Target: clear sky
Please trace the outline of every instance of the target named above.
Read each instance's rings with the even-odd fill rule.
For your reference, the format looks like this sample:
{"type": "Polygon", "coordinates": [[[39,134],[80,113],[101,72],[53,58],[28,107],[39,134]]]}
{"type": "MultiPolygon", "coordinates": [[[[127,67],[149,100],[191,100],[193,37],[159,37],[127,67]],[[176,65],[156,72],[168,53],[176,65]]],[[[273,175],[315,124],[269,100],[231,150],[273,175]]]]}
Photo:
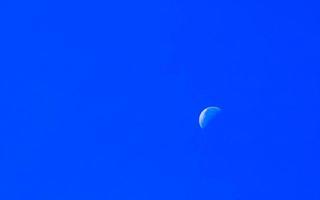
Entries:
{"type": "Polygon", "coordinates": [[[320,88],[320,18],[318,1],[281,1],[271,0],[249,1],[220,1],[200,0],[196,1],[164,0],[107,1],[43,0],[17,1],[5,0],[0,2],[0,22],[1,28],[0,53],[0,199],[65,200],[75,199],[112,200],[272,200],[320,200],[320,139],[319,134],[320,88]],[[198,124],[198,115],[206,106],[219,106],[223,110],[207,129],[201,130],[198,124]]]}

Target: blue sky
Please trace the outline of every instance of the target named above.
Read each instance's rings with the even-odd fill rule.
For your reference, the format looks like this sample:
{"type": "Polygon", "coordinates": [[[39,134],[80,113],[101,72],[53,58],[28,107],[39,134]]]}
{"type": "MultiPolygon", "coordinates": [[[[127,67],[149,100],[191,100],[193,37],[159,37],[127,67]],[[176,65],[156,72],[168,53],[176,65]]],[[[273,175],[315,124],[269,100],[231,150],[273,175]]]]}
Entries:
{"type": "Polygon", "coordinates": [[[319,5],[318,1],[170,1],[166,0],[146,1],[2,1],[0,5],[1,31],[0,87],[1,91],[0,156],[0,199],[80,199],[141,200],[172,199],[195,200],[224,199],[228,200],[279,199],[306,199],[311,200],[320,198],[319,123],[319,64],[320,26],[319,5]],[[202,109],[212,105],[222,107],[222,112],[207,129],[201,130],[198,125],[198,116],[202,109]]]}

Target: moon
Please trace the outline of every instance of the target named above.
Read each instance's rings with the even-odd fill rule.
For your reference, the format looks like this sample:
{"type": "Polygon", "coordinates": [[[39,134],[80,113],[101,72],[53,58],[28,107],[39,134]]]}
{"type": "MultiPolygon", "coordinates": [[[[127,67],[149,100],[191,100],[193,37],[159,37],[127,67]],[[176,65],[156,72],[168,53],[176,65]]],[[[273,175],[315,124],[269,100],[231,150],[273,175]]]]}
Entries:
{"type": "Polygon", "coordinates": [[[200,113],[199,120],[199,124],[202,129],[206,127],[212,120],[221,110],[219,107],[211,106],[206,108],[200,113]]]}

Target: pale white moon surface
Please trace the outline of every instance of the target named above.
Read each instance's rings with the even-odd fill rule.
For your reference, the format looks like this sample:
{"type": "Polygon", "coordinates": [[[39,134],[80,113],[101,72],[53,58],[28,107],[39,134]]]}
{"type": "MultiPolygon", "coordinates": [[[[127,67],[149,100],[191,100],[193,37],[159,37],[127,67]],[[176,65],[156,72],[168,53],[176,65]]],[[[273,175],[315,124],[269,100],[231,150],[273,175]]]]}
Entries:
{"type": "Polygon", "coordinates": [[[199,119],[199,124],[201,128],[205,128],[216,116],[221,110],[219,107],[211,106],[212,107],[208,107],[203,110],[200,114],[199,119]]]}

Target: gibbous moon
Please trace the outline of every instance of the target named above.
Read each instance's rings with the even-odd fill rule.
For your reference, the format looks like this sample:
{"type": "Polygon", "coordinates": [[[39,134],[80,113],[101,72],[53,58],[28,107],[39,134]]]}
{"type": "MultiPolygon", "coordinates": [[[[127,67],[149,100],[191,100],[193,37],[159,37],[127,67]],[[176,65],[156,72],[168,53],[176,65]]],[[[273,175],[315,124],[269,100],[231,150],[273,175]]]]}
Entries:
{"type": "Polygon", "coordinates": [[[208,107],[203,110],[200,114],[199,119],[199,124],[201,128],[205,128],[210,122],[221,110],[219,107],[215,107],[213,105],[212,107],[208,107]]]}

